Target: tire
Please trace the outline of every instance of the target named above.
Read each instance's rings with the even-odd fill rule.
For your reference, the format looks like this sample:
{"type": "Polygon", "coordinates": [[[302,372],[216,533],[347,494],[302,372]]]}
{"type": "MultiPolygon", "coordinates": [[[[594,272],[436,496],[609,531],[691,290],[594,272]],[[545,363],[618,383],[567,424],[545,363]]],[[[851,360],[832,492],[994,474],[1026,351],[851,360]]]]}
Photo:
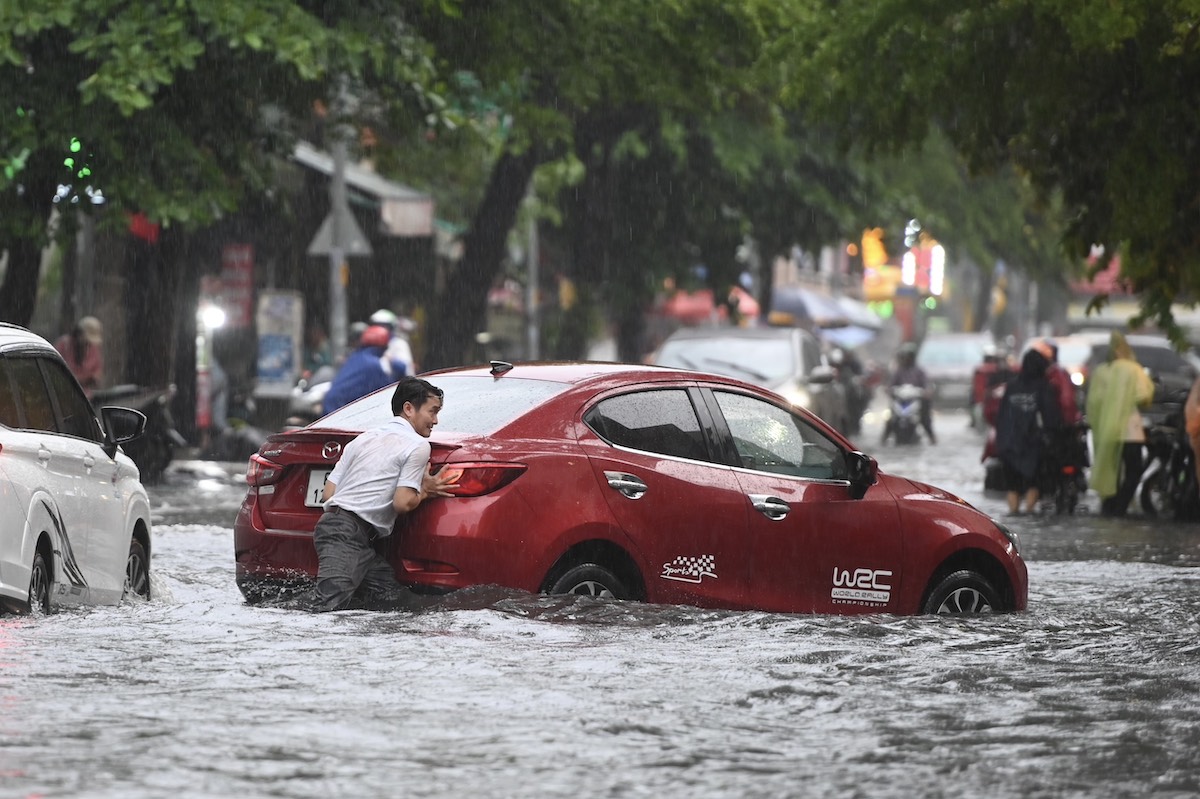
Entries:
{"type": "Polygon", "coordinates": [[[948,615],[973,615],[1003,611],[999,593],[989,580],[977,572],[969,570],[959,570],[950,574],[940,581],[930,594],[922,610],[923,614],[948,615]]]}
{"type": "Polygon", "coordinates": [[[149,561],[142,543],[136,539],[131,539],[130,548],[127,560],[125,582],[123,597],[129,597],[135,595],[145,600],[150,600],[150,586],[149,561]]]}
{"type": "Polygon", "coordinates": [[[554,581],[547,593],[552,594],[572,594],[611,599],[632,599],[632,594],[622,581],[609,569],[594,563],[583,563],[570,568],[554,581]]]}
{"type": "Polygon", "coordinates": [[[29,613],[50,614],[53,610],[51,600],[52,574],[48,563],[41,551],[37,551],[33,560],[28,597],[29,613]]]}
{"type": "Polygon", "coordinates": [[[1169,470],[1163,469],[1156,473],[1140,488],[1140,503],[1146,515],[1154,518],[1171,519],[1175,517],[1175,503],[1169,478],[1169,470]]]}

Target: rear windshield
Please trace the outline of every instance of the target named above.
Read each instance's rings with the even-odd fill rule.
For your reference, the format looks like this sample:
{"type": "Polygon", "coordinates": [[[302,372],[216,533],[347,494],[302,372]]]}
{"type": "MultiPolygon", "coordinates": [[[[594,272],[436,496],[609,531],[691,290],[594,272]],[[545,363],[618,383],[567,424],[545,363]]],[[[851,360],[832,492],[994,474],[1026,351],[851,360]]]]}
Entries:
{"type": "MultiPolygon", "coordinates": [[[[445,392],[444,403],[435,432],[456,433],[470,435],[487,435],[499,429],[523,413],[568,389],[570,384],[540,380],[526,380],[510,377],[434,375],[428,381],[445,392]]],[[[393,417],[390,406],[392,389],[386,389],[349,404],[321,420],[317,426],[351,430],[364,430],[383,424],[393,417]]]]}

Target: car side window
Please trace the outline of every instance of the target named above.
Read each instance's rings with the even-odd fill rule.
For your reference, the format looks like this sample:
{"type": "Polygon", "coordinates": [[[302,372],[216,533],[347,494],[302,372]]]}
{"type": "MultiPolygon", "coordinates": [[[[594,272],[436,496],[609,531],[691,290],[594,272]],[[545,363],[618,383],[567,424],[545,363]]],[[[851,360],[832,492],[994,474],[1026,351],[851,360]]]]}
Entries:
{"type": "Polygon", "coordinates": [[[715,391],[714,395],[724,417],[743,467],[765,472],[818,479],[848,479],[844,454],[839,446],[798,415],[758,398],[730,392],[715,391]]]}
{"type": "Polygon", "coordinates": [[[51,389],[57,400],[59,411],[62,417],[59,432],[100,443],[103,438],[94,410],[74,378],[65,366],[58,361],[47,358],[40,361],[46,373],[51,389]]]}
{"type": "Polygon", "coordinates": [[[611,444],[637,450],[695,460],[707,460],[708,456],[697,415],[686,391],[681,389],[643,391],[604,399],[586,414],[584,422],[602,438],[611,444]]]}
{"type": "Polygon", "coordinates": [[[19,428],[21,424],[17,399],[9,373],[9,359],[0,357],[0,423],[11,428],[19,428]]]}
{"type": "Polygon", "coordinates": [[[57,426],[48,388],[35,359],[31,358],[12,358],[9,365],[19,403],[24,412],[24,429],[57,432],[57,426]]]}

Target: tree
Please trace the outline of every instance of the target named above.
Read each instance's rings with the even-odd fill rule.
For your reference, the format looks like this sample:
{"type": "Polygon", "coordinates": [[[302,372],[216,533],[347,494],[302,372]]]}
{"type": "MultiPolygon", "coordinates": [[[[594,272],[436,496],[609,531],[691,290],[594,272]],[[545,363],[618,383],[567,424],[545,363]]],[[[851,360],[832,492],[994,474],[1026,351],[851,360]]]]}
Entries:
{"type": "Polygon", "coordinates": [[[1080,264],[1093,244],[1104,244],[1109,255],[1120,250],[1123,276],[1139,296],[1142,310],[1132,322],[1155,321],[1180,341],[1182,334],[1169,312],[1177,296],[1193,303],[1200,294],[1200,240],[1195,235],[1200,155],[1197,139],[1199,106],[1193,100],[1200,71],[1195,2],[1181,0],[1150,4],[1029,0],[983,4],[968,2],[929,3],[922,0],[849,0],[831,8],[826,3],[810,3],[808,24],[797,27],[786,49],[794,94],[858,142],[889,151],[923,141],[932,128],[941,129],[977,174],[1012,164],[1045,202],[1060,196],[1070,220],[1061,239],[1069,255],[1080,264]]]}
{"type": "MultiPolygon", "coordinates": [[[[357,98],[356,112],[364,116],[424,91],[429,64],[422,45],[410,35],[390,3],[199,0],[129,4],[118,0],[62,0],[52,4],[25,0],[0,5],[0,97],[6,98],[0,142],[0,247],[9,253],[8,269],[0,289],[0,318],[28,323],[37,286],[40,250],[54,232],[47,227],[53,199],[84,198],[77,207],[98,215],[103,225],[122,230],[129,212],[141,211],[168,231],[154,258],[167,258],[156,293],[146,298],[154,315],[130,314],[135,324],[155,327],[134,332],[133,341],[146,341],[174,328],[176,293],[180,278],[187,247],[181,236],[205,227],[248,201],[273,195],[275,156],[289,153],[298,125],[307,120],[313,101],[357,98]],[[103,194],[104,204],[92,205],[87,199],[103,194]]],[[[148,353],[150,379],[165,383],[170,373],[170,348],[148,353]]]]}

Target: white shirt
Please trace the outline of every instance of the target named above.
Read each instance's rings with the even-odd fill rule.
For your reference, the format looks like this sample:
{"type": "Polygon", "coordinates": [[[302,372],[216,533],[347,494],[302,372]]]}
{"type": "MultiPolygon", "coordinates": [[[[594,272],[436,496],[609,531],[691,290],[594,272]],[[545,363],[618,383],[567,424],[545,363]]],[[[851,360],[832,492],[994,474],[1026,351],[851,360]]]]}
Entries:
{"type": "Polygon", "coordinates": [[[432,448],[429,441],[418,434],[407,420],[396,416],[385,425],[364,432],[348,444],[328,478],[335,486],[335,494],[323,505],[327,510],[332,504],[356,514],[377,528],[381,536],[390,535],[398,515],[393,506],[393,497],[398,487],[407,487],[420,491],[432,448]]]}

